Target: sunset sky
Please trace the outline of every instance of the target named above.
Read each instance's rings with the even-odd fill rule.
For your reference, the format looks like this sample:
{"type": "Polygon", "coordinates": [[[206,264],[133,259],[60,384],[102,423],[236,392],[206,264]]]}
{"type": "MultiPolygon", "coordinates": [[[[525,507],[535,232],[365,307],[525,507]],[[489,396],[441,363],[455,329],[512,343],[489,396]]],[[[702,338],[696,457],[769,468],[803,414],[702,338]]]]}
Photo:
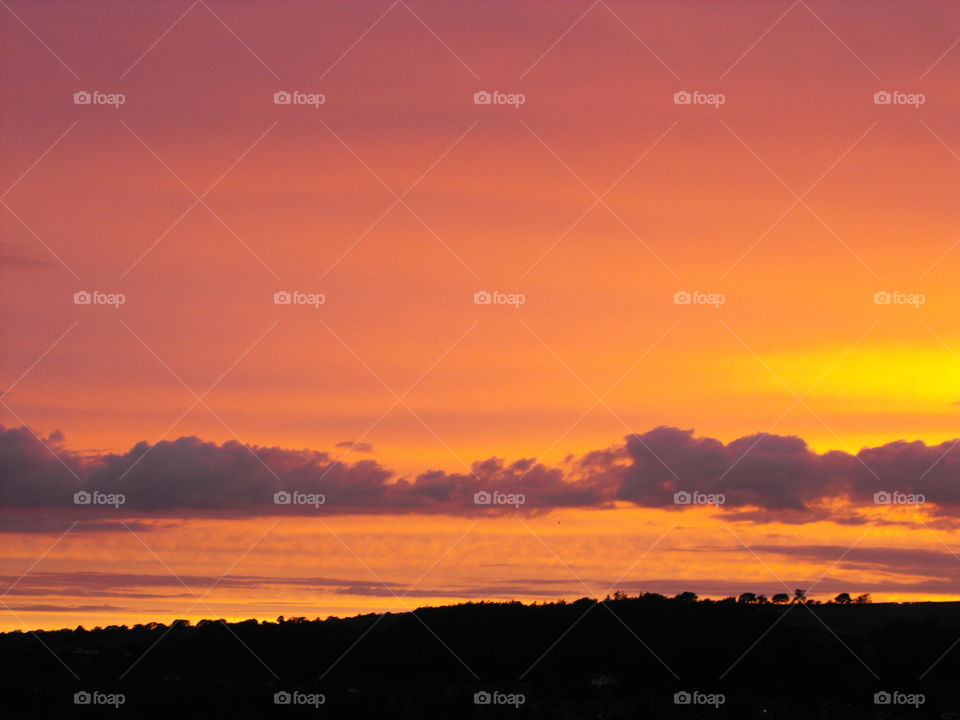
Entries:
{"type": "Polygon", "coordinates": [[[960,305],[960,7],[953,3],[728,2],[282,2],[125,2],[8,1],[1,10],[0,164],[0,630],[193,619],[341,615],[483,599],[537,601],[642,591],[720,596],[809,588],[812,597],[869,592],[877,601],[960,598],[960,330],[955,309],[960,305]],[[277,491],[324,494],[323,506],[276,505],[277,491]],[[77,491],[123,494],[120,507],[74,504],[77,491]],[[475,504],[475,492],[522,493],[521,507],[475,504]],[[724,496],[720,507],[675,504],[680,490],[724,496]],[[877,504],[877,492],[922,496],[923,503],[877,504]],[[323,297],[314,304],[276,304],[277,292],[323,297]],[[520,298],[513,304],[476,304],[478,291],[520,298]],[[313,104],[274,102],[276,93],[323,96],[313,104]],[[522,97],[517,103],[475,103],[478,92],[522,97]],[[78,303],[76,293],[122,298],[122,304],[78,303]]]}

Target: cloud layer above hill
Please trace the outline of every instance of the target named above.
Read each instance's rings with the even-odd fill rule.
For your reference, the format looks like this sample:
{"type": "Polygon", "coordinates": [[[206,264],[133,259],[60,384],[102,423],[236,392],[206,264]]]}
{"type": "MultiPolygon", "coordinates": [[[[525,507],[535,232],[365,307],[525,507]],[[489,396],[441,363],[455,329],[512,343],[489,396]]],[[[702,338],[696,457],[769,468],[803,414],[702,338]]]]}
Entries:
{"type": "MultiPolygon", "coordinates": [[[[337,453],[207,442],[192,436],[153,444],[139,443],[125,453],[85,456],[70,450],[59,432],[42,438],[27,428],[0,428],[0,506],[22,512],[71,509],[93,518],[129,517],[258,516],[281,514],[412,513],[474,514],[516,512],[536,513],[561,508],[613,508],[618,502],[643,507],[683,510],[704,503],[735,520],[805,522],[828,519],[840,522],[864,522],[861,510],[887,504],[912,506],[921,501],[932,514],[950,519],[960,514],[960,464],[955,440],[934,446],[904,440],[850,454],[837,451],[817,454],[799,437],[758,434],[727,442],[695,436],[693,431],[667,427],[625,437],[622,444],[570,458],[561,467],[550,467],[528,458],[510,462],[495,458],[475,462],[462,472],[427,470],[413,477],[401,477],[372,458],[345,463],[337,453]]],[[[12,519],[3,525],[9,530],[26,527],[12,519]]]]}

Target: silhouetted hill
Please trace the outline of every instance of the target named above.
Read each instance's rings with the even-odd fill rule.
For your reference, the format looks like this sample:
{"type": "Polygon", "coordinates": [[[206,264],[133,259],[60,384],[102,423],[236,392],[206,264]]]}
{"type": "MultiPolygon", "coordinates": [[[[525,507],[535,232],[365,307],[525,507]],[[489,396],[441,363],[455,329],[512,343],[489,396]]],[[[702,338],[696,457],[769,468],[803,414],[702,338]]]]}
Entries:
{"type": "Polygon", "coordinates": [[[187,623],[0,634],[2,718],[294,718],[693,718],[960,718],[960,645],[960,603],[833,605],[780,605],[681,600],[647,596],[533,605],[514,603],[474,603],[344,619],[187,623]],[[74,704],[77,692],[88,692],[92,704],[74,704]],[[875,704],[877,692],[890,692],[891,704],[875,704]]]}

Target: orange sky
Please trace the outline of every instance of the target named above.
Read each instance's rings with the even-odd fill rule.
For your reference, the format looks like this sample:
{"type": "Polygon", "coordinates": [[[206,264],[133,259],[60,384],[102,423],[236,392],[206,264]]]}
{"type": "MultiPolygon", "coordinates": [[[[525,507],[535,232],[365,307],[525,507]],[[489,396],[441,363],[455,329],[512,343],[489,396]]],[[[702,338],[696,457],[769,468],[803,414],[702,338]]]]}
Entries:
{"type": "MultiPolygon", "coordinates": [[[[800,436],[816,451],[856,451],[902,439],[937,444],[959,436],[960,350],[956,189],[960,180],[960,9],[950,3],[682,2],[438,3],[398,3],[228,3],[11,3],[0,20],[4,56],[0,233],[1,425],[64,433],[69,450],[94,456],[184,436],[331,452],[351,462],[371,457],[405,479],[432,469],[456,473],[485,458],[536,458],[551,466],[663,424],[727,442],[760,432],[800,436]],[[123,307],[75,305],[75,291],[123,293],[123,307]],[[522,106],[473,104],[474,92],[497,90],[526,96],[522,106]],[[73,104],[75,91],[123,93],[121,107],[73,104]],[[279,290],[324,294],[320,307],[273,304],[279,290]],[[325,94],[322,106],[275,105],[275,91],[325,94]],[[473,304],[481,290],[524,294],[521,307],[473,304]],[[674,104],[677,91],[723,93],[722,106],[674,104]],[[924,94],[922,106],[874,104],[877,91],[924,94]],[[678,290],[724,295],[721,306],[674,304],[678,290]],[[877,292],[922,294],[922,304],[875,304],[877,292]],[[343,442],[368,442],[372,454],[337,449],[343,442]]],[[[101,624],[177,617],[345,614],[389,607],[392,596],[367,590],[373,574],[313,518],[286,518],[229,572],[248,579],[210,592],[210,613],[146,576],[216,579],[275,521],[269,518],[215,519],[175,514],[137,519],[137,532],[168,568],[124,529],[74,530],[43,556],[69,523],[3,532],[0,572],[14,584],[0,628],[101,624]],[[338,578],[343,584],[262,586],[250,578],[338,578]],[[84,572],[143,575],[133,579],[60,576],[84,572]]],[[[629,573],[630,590],[694,590],[710,595],[781,588],[772,573],[725,529],[723,513],[619,506],[615,509],[563,509],[529,517],[484,518],[423,580],[422,603],[485,597],[532,600],[590,595],[539,541],[539,536],[599,594],[676,520],[663,545],[629,573]]],[[[730,522],[749,546],[829,547],[821,553],[758,554],[786,582],[873,589],[879,598],[960,597],[960,588],[906,584],[955,577],[953,523],[921,513],[923,520],[872,526],[864,546],[935,552],[944,564],[914,567],[915,558],[895,557],[829,566],[869,525],[730,522]]],[[[405,589],[477,518],[430,515],[327,515],[326,521],[382,579],[405,589]]]]}

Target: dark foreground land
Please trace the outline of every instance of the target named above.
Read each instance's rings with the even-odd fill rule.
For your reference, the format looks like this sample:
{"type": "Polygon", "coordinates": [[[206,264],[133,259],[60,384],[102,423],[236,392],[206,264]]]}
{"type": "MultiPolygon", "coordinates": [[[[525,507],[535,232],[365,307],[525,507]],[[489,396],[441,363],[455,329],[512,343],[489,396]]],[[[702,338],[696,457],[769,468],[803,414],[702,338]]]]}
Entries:
{"type": "Polygon", "coordinates": [[[670,599],[651,596],[529,606],[516,603],[485,603],[421,609],[414,612],[316,621],[256,622],[158,625],[0,635],[0,718],[536,718],[561,720],[583,718],[960,718],[960,628],[960,603],[782,606],[670,599]]]}

